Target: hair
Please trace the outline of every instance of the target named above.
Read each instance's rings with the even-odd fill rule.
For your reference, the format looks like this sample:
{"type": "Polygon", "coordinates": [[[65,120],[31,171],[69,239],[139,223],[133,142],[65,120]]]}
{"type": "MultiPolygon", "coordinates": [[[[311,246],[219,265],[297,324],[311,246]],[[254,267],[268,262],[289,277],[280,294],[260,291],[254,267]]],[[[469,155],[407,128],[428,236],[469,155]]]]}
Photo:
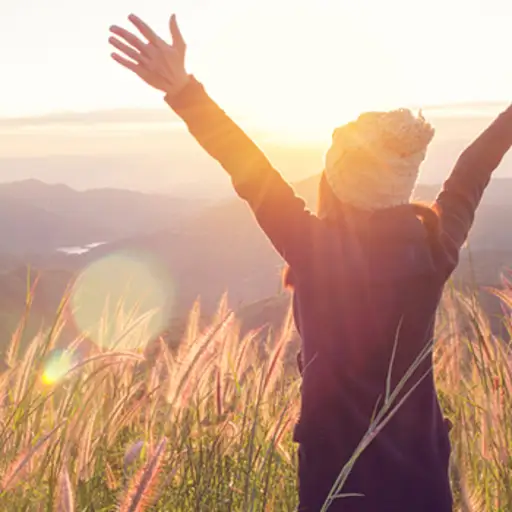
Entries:
{"type": "Polygon", "coordinates": [[[438,213],[436,211],[432,206],[421,202],[412,202],[411,205],[415,214],[421,221],[427,233],[428,239],[432,248],[436,246],[439,241],[440,233],[440,225],[438,213]]]}
{"type": "Polygon", "coordinates": [[[317,201],[317,214],[319,218],[335,220],[342,205],[339,199],[338,199],[329,185],[327,179],[325,172],[322,172],[318,188],[317,201]]]}
{"type": "MultiPolygon", "coordinates": [[[[421,202],[412,202],[410,204],[416,216],[422,223],[427,233],[427,237],[431,248],[435,248],[439,242],[440,228],[438,214],[432,206],[421,202]]],[[[345,208],[333,193],[328,184],[323,172],[318,189],[317,210],[317,215],[323,219],[335,219],[336,213],[345,208]]],[[[294,287],[294,276],[289,265],[286,265],[282,274],[282,283],[284,288],[292,290],[294,287]]]]}

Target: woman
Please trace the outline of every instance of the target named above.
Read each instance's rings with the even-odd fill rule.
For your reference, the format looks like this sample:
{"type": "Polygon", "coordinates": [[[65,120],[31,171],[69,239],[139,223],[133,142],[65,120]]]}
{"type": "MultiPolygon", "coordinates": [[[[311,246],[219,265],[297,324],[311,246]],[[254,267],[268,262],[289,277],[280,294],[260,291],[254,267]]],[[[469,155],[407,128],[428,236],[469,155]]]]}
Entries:
{"type": "Polygon", "coordinates": [[[329,511],[381,511],[448,512],[453,508],[448,472],[450,449],[449,434],[437,398],[432,370],[431,351],[435,314],[445,283],[455,268],[481,197],[492,173],[512,144],[512,107],[507,110],[462,154],[432,208],[411,204],[410,199],[434,129],[420,116],[416,117],[408,110],[367,114],[335,131],[321,180],[318,215],[311,214],[261,152],[208,96],[202,85],[185,71],[185,44],[174,15],[169,22],[173,43],[169,45],[138,18],[130,15],[130,20],[147,41],[115,25],[109,42],[120,52],[112,55],[116,61],[165,94],[165,100],[184,121],[197,141],[230,175],[237,193],[249,203],[260,226],[288,265],[287,282],[293,287],[295,320],[303,341],[301,360],[303,382],[300,418],[295,430],[295,439],[299,444],[299,510],[311,512],[321,510],[342,468],[349,460],[378,412],[387,406],[386,424],[356,461],[341,491],[346,496],[332,502],[329,511]],[[406,398],[394,414],[389,414],[390,395],[400,386],[394,404],[406,398]]]}

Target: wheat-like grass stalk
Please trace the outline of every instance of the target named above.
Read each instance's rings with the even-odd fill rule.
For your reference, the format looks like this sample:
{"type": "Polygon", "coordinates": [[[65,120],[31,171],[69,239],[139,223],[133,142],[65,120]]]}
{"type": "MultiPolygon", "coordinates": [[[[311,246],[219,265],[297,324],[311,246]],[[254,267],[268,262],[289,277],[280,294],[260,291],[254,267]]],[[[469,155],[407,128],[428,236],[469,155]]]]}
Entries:
{"type": "Polygon", "coordinates": [[[24,474],[28,464],[36,454],[42,450],[63,424],[57,426],[44,436],[33,446],[25,448],[13,461],[8,467],[4,474],[0,483],[0,489],[2,493],[13,488],[17,483],[22,475],[24,474]]]}
{"type": "Polygon", "coordinates": [[[75,510],[74,494],[68,470],[66,466],[63,466],[59,474],[58,484],[58,488],[55,511],[58,512],[74,512],[75,510]]]}
{"type": "Polygon", "coordinates": [[[151,505],[157,490],[158,478],[160,472],[162,468],[163,458],[166,445],[166,440],[164,437],[160,442],[153,454],[145,465],[132,479],[125,494],[120,503],[119,512],[143,512],[151,505]]]}

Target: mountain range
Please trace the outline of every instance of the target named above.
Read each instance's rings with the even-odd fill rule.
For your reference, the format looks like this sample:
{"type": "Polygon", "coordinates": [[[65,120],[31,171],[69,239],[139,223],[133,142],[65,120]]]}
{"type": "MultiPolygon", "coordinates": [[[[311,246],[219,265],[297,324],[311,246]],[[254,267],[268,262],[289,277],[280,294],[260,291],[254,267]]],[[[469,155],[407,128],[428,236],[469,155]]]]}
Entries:
{"type": "Polygon", "coordinates": [[[208,203],[196,200],[171,197],[167,195],[147,194],[132,191],[115,189],[99,189],[83,191],[77,191],[64,184],[50,185],[34,179],[23,181],[0,184],[0,253],[26,255],[32,253],[42,255],[55,252],[57,248],[73,247],[105,242],[155,232],[164,229],[172,229],[180,225],[184,217],[198,211],[208,203]]]}
{"type": "MultiPolygon", "coordinates": [[[[4,320],[2,332],[6,337],[25,306],[27,263],[31,264],[41,277],[34,305],[34,328],[52,316],[66,287],[88,266],[116,254],[144,261],[150,258],[164,268],[172,284],[175,301],[168,321],[181,322],[196,299],[200,298],[203,312],[207,316],[213,313],[223,293],[228,291],[230,305],[238,311],[249,327],[270,322],[275,325],[284,314],[289,300],[281,287],[282,261],[259,228],[246,204],[237,198],[224,200],[213,205],[155,194],[147,194],[108,189],[79,192],[66,186],[48,185],[34,180],[0,185],[0,286],[1,309],[4,320]],[[70,255],[60,253],[55,249],[73,245],[85,245],[93,242],[106,242],[82,254],[70,255]]],[[[500,286],[500,274],[512,261],[512,236],[506,227],[506,219],[512,218],[512,179],[500,178],[491,184],[480,207],[469,241],[469,249],[465,249],[456,277],[461,283],[482,287],[500,286]]],[[[293,184],[297,194],[303,197],[310,208],[315,210],[318,175],[293,184]]],[[[415,193],[418,200],[431,201],[440,189],[439,185],[420,185],[415,193]]],[[[486,298],[486,306],[493,313],[499,312],[497,302],[486,298]]]]}

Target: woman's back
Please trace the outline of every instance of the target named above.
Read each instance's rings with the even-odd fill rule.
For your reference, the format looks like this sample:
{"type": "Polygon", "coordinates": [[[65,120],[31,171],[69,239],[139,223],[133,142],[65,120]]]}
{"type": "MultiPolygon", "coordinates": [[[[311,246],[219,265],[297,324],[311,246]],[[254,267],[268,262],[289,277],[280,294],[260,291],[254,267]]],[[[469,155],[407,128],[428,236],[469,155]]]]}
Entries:
{"type": "MultiPolygon", "coordinates": [[[[359,339],[371,337],[378,334],[381,339],[386,338],[386,334],[394,339],[398,333],[398,325],[420,311],[430,317],[435,310],[440,292],[446,279],[447,262],[440,243],[432,239],[411,204],[377,212],[371,216],[360,219],[356,216],[343,217],[337,222],[321,221],[312,237],[310,265],[297,271],[291,269],[294,291],[310,306],[302,308],[308,310],[308,316],[315,318],[332,337],[339,338],[332,341],[350,360],[349,368],[359,360],[364,365],[372,363],[367,351],[379,352],[391,348],[377,342],[362,346],[359,339]],[[353,336],[354,344],[348,342],[353,336]]],[[[300,330],[303,323],[298,318],[300,330]]]]}
{"type": "MultiPolygon", "coordinates": [[[[395,504],[408,496],[414,486],[416,499],[420,496],[422,483],[429,491],[432,487],[431,478],[443,467],[445,482],[449,452],[447,433],[437,402],[432,379],[431,352],[435,313],[446,277],[447,262],[441,247],[429,235],[411,204],[381,211],[371,216],[343,218],[338,222],[326,221],[319,225],[314,244],[316,253],[314,267],[302,275],[293,273],[295,318],[303,341],[302,368],[303,380],[301,416],[295,431],[295,438],[309,462],[303,472],[303,479],[315,479],[316,485],[308,485],[304,492],[315,488],[313,497],[304,495],[301,502],[308,503],[329,491],[333,483],[332,475],[338,474],[357,448],[379,410],[391,409],[416,385],[413,393],[394,414],[388,425],[372,442],[356,464],[342,492],[365,494],[364,510],[370,510],[374,499],[395,504]],[[394,399],[388,398],[399,385],[402,380],[403,388],[394,399]],[[407,372],[416,366],[416,370],[407,379],[407,372]]],[[[449,491],[446,487],[433,510],[447,510],[451,504],[449,491]]],[[[339,502],[340,510],[348,510],[353,500],[361,510],[361,498],[347,498],[339,502]]]]}

